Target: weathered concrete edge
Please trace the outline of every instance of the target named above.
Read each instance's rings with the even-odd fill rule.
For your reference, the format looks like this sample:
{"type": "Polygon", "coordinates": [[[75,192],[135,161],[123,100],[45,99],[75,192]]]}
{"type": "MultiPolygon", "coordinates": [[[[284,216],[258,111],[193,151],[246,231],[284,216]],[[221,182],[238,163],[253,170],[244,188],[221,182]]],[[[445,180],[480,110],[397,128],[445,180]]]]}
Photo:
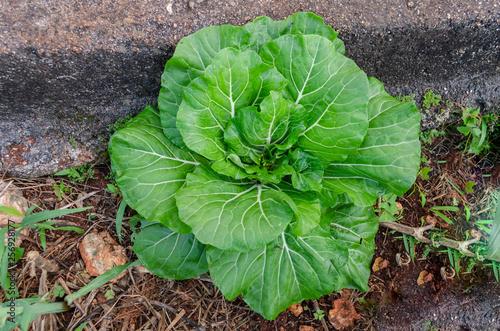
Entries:
{"type": "MultiPolygon", "coordinates": [[[[65,74],[75,71],[75,63],[90,68],[89,63],[96,63],[95,55],[72,53],[45,57],[33,49],[21,50],[18,57],[0,57],[0,70],[10,72],[21,69],[26,77],[22,86],[14,84],[2,84],[2,94],[10,97],[0,104],[0,116],[3,128],[0,133],[0,171],[12,176],[29,177],[39,176],[92,161],[99,162],[104,159],[108,125],[130,113],[137,114],[147,103],[155,103],[159,87],[159,78],[166,59],[172,54],[173,46],[160,48],[145,47],[131,53],[100,52],[97,71],[94,66],[77,77],[65,74]],[[57,118],[63,109],[75,109],[80,119],[57,118]],[[70,91],[73,97],[69,100],[58,99],[57,91],[70,91]],[[20,123],[16,118],[23,112],[27,118],[20,123]],[[37,142],[32,139],[35,134],[43,139],[37,142]],[[51,74],[50,79],[45,76],[48,70],[51,74]],[[103,79],[93,76],[97,72],[103,79]],[[69,142],[72,136],[77,143],[69,142]],[[25,96],[19,99],[19,91],[25,96]],[[60,65],[53,65],[55,59],[60,65]]],[[[364,31],[358,27],[342,32],[341,37],[346,43],[347,55],[354,59],[368,74],[381,80],[391,94],[416,94],[416,101],[420,99],[426,89],[431,88],[452,100],[473,106],[482,105],[486,111],[500,106],[500,45],[496,35],[500,29],[498,21],[482,23],[482,28],[474,28],[475,22],[427,31],[403,29],[390,31],[376,30],[364,31]],[[486,61],[481,53],[489,57],[486,61]]]]}

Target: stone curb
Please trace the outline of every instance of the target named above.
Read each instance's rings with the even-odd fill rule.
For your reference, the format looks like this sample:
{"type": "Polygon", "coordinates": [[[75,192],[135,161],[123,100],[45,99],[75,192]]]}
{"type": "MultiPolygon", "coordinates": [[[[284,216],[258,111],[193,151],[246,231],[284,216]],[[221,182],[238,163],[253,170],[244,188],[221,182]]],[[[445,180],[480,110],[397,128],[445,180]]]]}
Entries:
{"type": "Polygon", "coordinates": [[[0,171],[12,176],[29,177],[45,175],[88,162],[98,162],[105,159],[106,142],[109,137],[108,126],[128,114],[137,114],[148,103],[155,103],[160,85],[160,78],[165,62],[172,54],[179,39],[205,26],[223,24],[241,25],[264,14],[279,20],[297,11],[311,11],[321,16],[339,32],[346,45],[346,55],[354,59],[363,70],[381,80],[391,94],[415,94],[418,101],[429,87],[451,100],[490,110],[500,105],[500,6],[493,1],[472,2],[468,0],[408,1],[385,0],[375,3],[363,0],[343,1],[245,1],[241,0],[219,1],[161,1],[155,2],[115,0],[92,1],[63,0],[55,4],[40,0],[0,3],[0,124],[0,171]]]}

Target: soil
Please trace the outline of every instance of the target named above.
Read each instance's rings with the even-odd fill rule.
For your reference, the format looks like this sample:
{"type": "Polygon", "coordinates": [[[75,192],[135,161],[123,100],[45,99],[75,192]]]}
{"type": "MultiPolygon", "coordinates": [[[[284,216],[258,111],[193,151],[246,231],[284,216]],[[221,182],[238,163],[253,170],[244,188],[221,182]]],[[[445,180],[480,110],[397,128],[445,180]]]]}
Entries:
{"type": "MultiPolygon", "coordinates": [[[[115,283],[106,284],[77,300],[84,313],[72,306],[68,312],[43,316],[31,329],[43,331],[42,322],[56,330],[73,330],[86,321],[86,330],[320,330],[487,330],[500,329],[500,284],[496,282],[491,268],[480,262],[466,257],[460,258],[460,268],[454,277],[446,278],[442,277],[442,267],[450,273],[452,269],[447,250],[419,243],[412,249],[407,249],[402,235],[382,226],[376,238],[375,263],[369,282],[370,290],[366,293],[347,289],[324,296],[316,300],[308,300],[288,311],[284,311],[273,321],[268,321],[252,311],[240,298],[230,301],[226,300],[207,275],[184,281],[176,281],[161,279],[138,268],[132,269],[115,283]],[[404,263],[399,266],[396,257],[398,253],[404,263]],[[105,295],[111,288],[115,296],[105,295]]],[[[436,228],[449,238],[463,241],[468,230],[475,229],[487,234],[475,225],[476,220],[491,219],[494,193],[500,183],[499,141],[498,130],[490,137],[490,149],[481,156],[463,153],[465,138],[454,129],[458,122],[443,123],[438,129],[447,133],[422,144],[423,166],[430,166],[429,178],[423,179],[420,175],[412,189],[398,200],[401,208],[400,223],[414,227],[422,226],[422,218],[432,216],[438,221],[436,228]],[[428,209],[434,206],[455,206],[459,207],[459,213],[443,211],[454,223],[449,224],[428,209]],[[475,181],[472,192],[467,193],[466,182],[475,181]],[[465,205],[471,210],[471,218],[466,220],[465,205]],[[425,195],[426,202],[422,205],[421,195],[425,195]]],[[[2,178],[21,188],[29,204],[40,206],[35,211],[59,209],[69,204],[94,207],[92,210],[61,217],[55,226],[74,226],[84,229],[85,233],[107,231],[118,241],[115,223],[116,214],[121,198],[106,191],[110,172],[108,165],[94,166],[94,177],[73,184],[67,177],[48,177],[30,180],[13,178],[2,178]],[[60,198],[55,186],[60,186],[61,180],[70,191],[64,192],[60,198]],[[79,201],[83,194],[97,192],[90,197],[79,201]]],[[[58,264],[60,271],[51,273],[44,280],[38,269],[36,275],[31,274],[26,259],[21,259],[11,271],[23,299],[53,291],[62,281],[73,292],[89,283],[92,279],[86,271],[77,246],[84,236],[72,231],[48,231],[47,233],[47,250],[42,249],[39,233],[31,232],[22,239],[25,252],[38,251],[41,256],[58,264]]],[[[131,261],[136,260],[131,248],[131,231],[126,221],[136,213],[127,207],[122,232],[123,254],[131,261]]],[[[53,295],[47,295],[50,300],[63,301],[53,295]]],[[[6,297],[1,292],[0,300],[5,303],[6,297]]]]}

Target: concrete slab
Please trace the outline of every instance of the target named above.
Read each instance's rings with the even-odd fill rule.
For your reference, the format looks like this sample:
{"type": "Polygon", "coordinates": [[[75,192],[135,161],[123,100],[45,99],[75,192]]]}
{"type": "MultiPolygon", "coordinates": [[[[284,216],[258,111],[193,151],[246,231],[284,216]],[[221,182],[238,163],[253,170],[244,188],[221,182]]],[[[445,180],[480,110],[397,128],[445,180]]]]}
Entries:
{"type": "Polygon", "coordinates": [[[23,177],[38,176],[103,158],[108,135],[106,128],[119,118],[131,113],[136,114],[148,103],[156,103],[163,67],[179,39],[205,26],[223,24],[242,25],[263,14],[280,20],[298,11],[311,11],[325,18],[325,22],[340,32],[340,36],[345,42],[348,56],[354,59],[363,70],[382,81],[390,93],[417,94],[417,101],[427,88],[431,88],[452,100],[482,106],[488,110],[500,104],[500,4],[496,1],[447,0],[425,1],[386,0],[374,2],[365,0],[291,1],[262,0],[258,1],[172,0],[168,1],[90,0],[83,2],[76,0],[5,0],[0,3],[0,172],[23,177]]]}

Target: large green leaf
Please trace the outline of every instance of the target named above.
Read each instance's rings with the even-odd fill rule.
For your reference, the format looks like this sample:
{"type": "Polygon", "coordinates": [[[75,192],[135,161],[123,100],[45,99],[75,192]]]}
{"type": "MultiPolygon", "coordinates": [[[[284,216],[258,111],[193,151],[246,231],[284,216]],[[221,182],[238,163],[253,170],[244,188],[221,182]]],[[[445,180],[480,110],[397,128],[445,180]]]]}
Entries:
{"type": "Polygon", "coordinates": [[[176,118],[179,106],[181,104],[184,90],[194,79],[204,74],[206,67],[210,65],[217,54],[223,49],[229,47],[233,47],[239,49],[245,49],[249,46],[251,35],[241,27],[236,27],[228,25],[214,26],[204,28],[191,35],[181,39],[176,48],[174,55],[167,63],[161,79],[162,81],[158,104],[161,115],[161,124],[164,130],[165,135],[175,144],[182,147],[184,143],[180,134],[176,126],[176,118]]]}
{"type": "Polygon", "coordinates": [[[335,167],[330,167],[325,170],[322,183],[324,188],[331,192],[334,195],[345,193],[349,196],[350,199],[360,206],[373,206],[379,196],[381,196],[387,191],[384,187],[375,181],[356,174],[348,173],[344,173],[337,171],[335,167]]]}
{"type": "Polygon", "coordinates": [[[161,222],[177,232],[190,233],[190,228],[180,221],[175,200],[175,192],[184,185],[187,173],[192,171],[199,163],[192,154],[173,145],[164,135],[160,125],[160,119],[157,111],[149,105],[141,114],[123,128],[113,135],[110,141],[109,150],[113,170],[116,175],[116,181],[128,205],[137,211],[149,221],[157,221],[161,222]]]}
{"type": "Polygon", "coordinates": [[[400,102],[385,92],[381,83],[374,78],[370,78],[370,99],[368,107],[369,125],[367,134],[360,147],[344,161],[332,163],[326,172],[324,178],[325,186],[334,187],[348,193],[353,201],[366,203],[370,194],[373,199],[371,204],[375,203],[375,198],[382,193],[384,188],[398,195],[404,194],[414,182],[419,168],[420,158],[420,143],[418,139],[420,114],[413,102],[400,102]],[[367,187],[368,189],[363,196],[355,192],[360,192],[367,187]]]}
{"type": "Polygon", "coordinates": [[[221,250],[211,247],[207,249],[210,271],[215,283],[226,297],[231,300],[241,293],[245,301],[254,310],[268,319],[273,319],[292,304],[309,299],[313,299],[329,293],[336,289],[342,269],[341,261],[345,261],[347,250],[337,246],[331,238],[329,231],[317,227],[307,235],[300,237],[285,232],[272,242],[267,245],[248,252],[240,252],[228,250],[221,250]],[[332,251],[337,255],[339,264],[337,268],[332,265],[331,260],[332,251]]]}
{"type": "Polygon", "coordinates": [[[275,21],[266,16],[260,17],[245,25],[244,28],[252,34],[252,45],[257,50],[264,44],[286,34],[299,34],[304,35],[309,34],[313,34],[325,37],[331,41],[334,42],[336,50],[344,55],[345,49],[343,42],[337,38],[338,32],[334,31],[331,27],[324,24],[324,20],[320,17],[310,12],[298,12],[288,17],[287,20],[275,21]]]}
{"type": "Polygon", "coordinates": [[[294,152],[289,154],[290,158],[290,164],[294,171],[291,177],[294,188],[300,191],[308,191],[312,190],[320,192],[322,187],[321,183],[323,175],[323,167],[320,161],[316,158],[304,152],[300,149],[296,149],[294,152]]]}
{"type": "Polygon", "coordinates": [[[375,246],[374,243],[375,236],[378,230],[378,220],[371,206],[365,207],[359,207],[353,204],[344,204],[333,208],[329,208],[323,215],[322,223],[330,224],[332,237],[337,241],[337,245],[348,249],[347,261],[345,265],[342,269],[342,277],[343,287],[354,288],[363,291],[369,291],[368,280],[370,273],[370,267],[375,246]]]}
{"type": "Polygon", "coordinates": [[[279,72],[290,82],[286,88],[291,98],[295,103],[303,105],[309,113],[309,122],[306,129],[299,137],[298,144],[304,151],[321,159],[323,163],[344,160],[358,148],[366,134],[367,126],[368,80],[363,71],[351,60],[336,52],[334,44],[324,37],[313,35],[285,35],[265,45],[261,49],[260,54],[264,62],[274,65],[279,72]]]}
{"type": "Polygon", "coordinates": [[[488,240],[488,245],[487,256],[492,259],[496,261],[500,261],[500,196],[497,204],[495,215],[491,230],[490,236],[488,240]]]}
{"type": "Polygon", "coordinates": [[[294,213],[293,223],[291,227],[293,234],[300,236],[308,233],[320,223],[321,211],[321,206],[319,197],[317,193],[313,191],[304,192],[296,190],[292,185],[284,181],[283,181],[278,185],[268,184],[273,188],[284,192],[290,199],[288,202],[294,213]]]}
{"type": "Polygon", "coordinates": [[[174,232],[160,223],[150,223],[146,221],[141,221],[142,226],[139,233],[135,234],[132,239],[134,243],[133,249],[144,266],[155,274],[163,278],[180,280],[192,278],[200,275],[208,271],[208,265],[205,253],[206,247],[197,240],[193,234],[182,234],[174,232]]]}
{"type": "Polygon", "coordinates": [[[182,220],[191,227],[193,232],[201,242],[222,249],[233,249],[245,251],[261,246],[271,241],[283,231],[292,219],[293,213],[290,207],[285,201],[289,199],[283,192],[252,182],[243,182],[220,177],[215,173],[198,166],[194,173],[189,174],[187,185],[176,193],[180,216],[182,220]]]}
{"type": "Polygon", "coordinates": [[[187,146],[192,150],[211,160],[220,160],[224,158],[227,152],[224,142],[224,135],[228,121],[235,117],[237,110],[250,106],[258,105],[262,99],[268,95],[271,90],[282,90],[287,81],[272,67],[262,62],[258,54],[252,51],[239,51],[229,48],[219,52],[210,66],[206,68],[205,75],[194,80],[184,91],[184,98],[177,115],[177,127],[180,131],[187,146]]]}

